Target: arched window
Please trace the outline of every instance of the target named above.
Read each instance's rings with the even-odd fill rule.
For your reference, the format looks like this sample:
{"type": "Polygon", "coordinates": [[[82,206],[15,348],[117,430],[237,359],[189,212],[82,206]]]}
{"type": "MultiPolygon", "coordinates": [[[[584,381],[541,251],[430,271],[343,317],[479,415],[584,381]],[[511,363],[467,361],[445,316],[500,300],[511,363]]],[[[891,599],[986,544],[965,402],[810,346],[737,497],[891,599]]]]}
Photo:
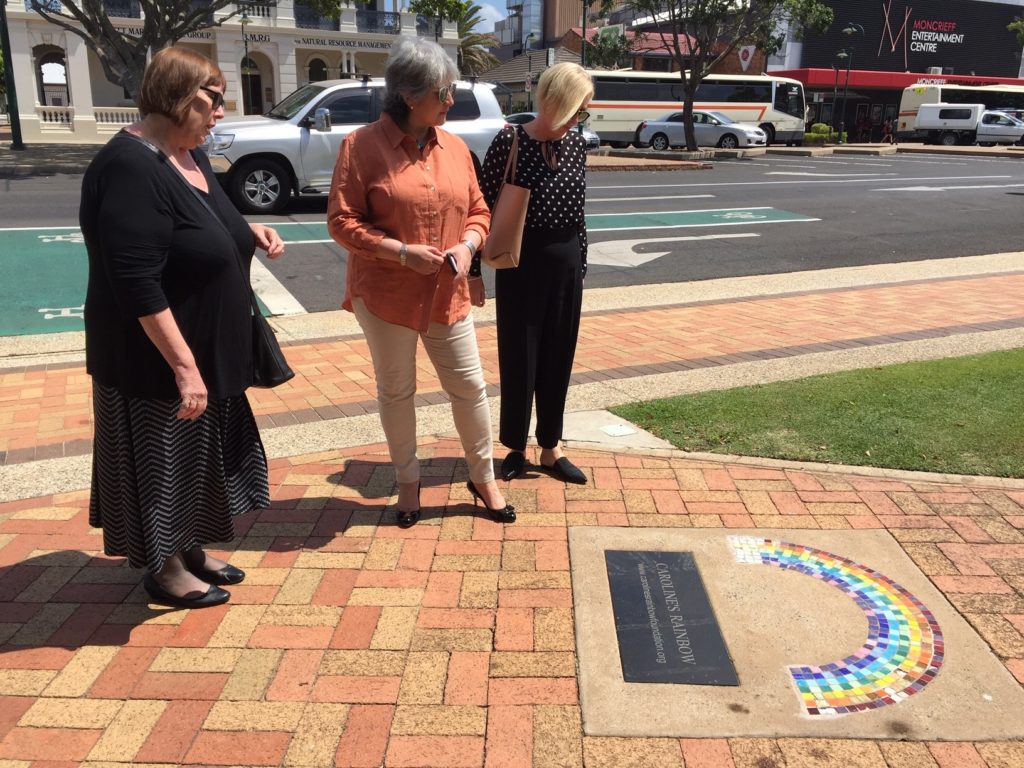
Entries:
{"type": "Polygon", "coordinates": [[[327,66],[326,62],[319,58],[313,58],[309,63],[309,82],[316,82],[328,79],[327,66]]]}
{"type": "Polygon", "coordinates": [[[70,100],[67,79],[66,56],[63,49],[50,45],[36,46],[33,52],[36,64],[36,76],[38,91],[38,100],[41,105],[50,106],[70,106],[70,100]]]}

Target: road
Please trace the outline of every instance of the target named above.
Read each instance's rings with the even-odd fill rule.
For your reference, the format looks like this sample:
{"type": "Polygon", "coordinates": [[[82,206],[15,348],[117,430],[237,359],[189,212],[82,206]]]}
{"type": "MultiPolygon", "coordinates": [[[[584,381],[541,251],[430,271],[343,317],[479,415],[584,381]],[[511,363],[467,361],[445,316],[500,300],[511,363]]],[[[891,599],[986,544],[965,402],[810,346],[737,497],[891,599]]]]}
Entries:
{"type": "MultiPolygon", "coordinates": [[[[593,172],[589,178],[587,211],[591,248],[587,288],[671,282],[982,254],[1020,250],[1020,196],[1024,194],[1024,165],[1015,160],[963,156],[913,155],[805,158],[769,155],[754,159],[717,161],[708,171],[593,172]]],[[[80,311],[86,272],[83,248],[76,227],[80,176],[6,180],[1,191],[0,256],[11,279],[0,283],[0,335],[80,329],[80,311]]],[[[258,217],[279,226],[290,244],[285,258],[255,270],[254,281],[263,302],[275,313],[337,309],[344,279],[345,252],[327,239],[322,199],[295,202],[284,217],[258,217]]]]}

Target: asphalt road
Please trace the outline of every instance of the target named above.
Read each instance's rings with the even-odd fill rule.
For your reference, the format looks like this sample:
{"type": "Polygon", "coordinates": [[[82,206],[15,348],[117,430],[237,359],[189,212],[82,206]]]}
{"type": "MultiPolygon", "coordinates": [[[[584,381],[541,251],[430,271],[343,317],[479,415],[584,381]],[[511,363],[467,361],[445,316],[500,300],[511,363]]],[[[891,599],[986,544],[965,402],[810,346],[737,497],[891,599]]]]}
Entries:
{"type": "MultiPolygon", "coordinates": [[[[1020,249],[1020,196],[1024,194],[1024,164],[1013,159],[911,155],[803,158],[770,155],[755,159],[716,161],[709,170],[625,172],[594,172],[589,175],[587,212],[591,246],[591,263],[587,288],[670,282],[984,254],[1020,249]]],[[[288,226],[293,241],[283,259],[268,265],[273,275],[306,311],[338,308],[344,276],[344,253],[316,225],[324,221],[326,203],[320,199],[295,202],[285,216],[261,218],[288,226]],[[314,227],[291,227],[291,223],[308,222],[314,227]]],[[[76,225],[80,176],[59,176],[0,181],[0,228],[76,225]]]]}

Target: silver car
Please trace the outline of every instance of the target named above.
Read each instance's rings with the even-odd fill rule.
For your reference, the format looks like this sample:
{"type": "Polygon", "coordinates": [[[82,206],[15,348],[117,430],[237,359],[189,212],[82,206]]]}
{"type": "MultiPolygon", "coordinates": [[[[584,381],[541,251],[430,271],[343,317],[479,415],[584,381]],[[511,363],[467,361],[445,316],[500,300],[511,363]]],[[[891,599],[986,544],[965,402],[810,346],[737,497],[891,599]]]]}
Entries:
{"type": "MultiPolygon", "coordinates": [[[[765,132],[756,125],[737,122],[719,112],[702,110],[693,110],[693,116],[695,136],[698,146],[715,146],[725,148],[740,148],[766,145],[767,139],[765,132]]],[[[659,151],[686,144],[683,111],[666,113],[658,118],[640,123],[637,129],[637,146],[649,146],[659,151]]]]}
{"type": "MultiPolygon", "coordinates": [[[[505,119],[508,124],[519,125],[525,124],[533,121],[537,116],[537,112],[522,112],[509,115],[505,119]]],[[[582,132],[587,144],[587,151],[600,148],[600,138],[598,134],[588,128],[584,125],[582,132]]],[[[573,130],[578,130],[574,126],[573,130]]]]}

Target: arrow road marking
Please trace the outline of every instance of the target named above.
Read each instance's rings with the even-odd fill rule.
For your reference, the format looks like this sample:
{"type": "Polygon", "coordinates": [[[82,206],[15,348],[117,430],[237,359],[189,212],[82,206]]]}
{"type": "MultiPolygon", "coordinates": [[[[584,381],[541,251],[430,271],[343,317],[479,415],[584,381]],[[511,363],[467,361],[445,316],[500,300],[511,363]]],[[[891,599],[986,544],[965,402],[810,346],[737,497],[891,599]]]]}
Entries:
{"type": "Polygon", "coordinates": [[[618,267],[636,267],[670,254],[672,251],[635,252],[636,246],[660,243],[678,243],[689,241],[750,238],[759,237],[758,233],[731,233],[710,235],[661,238],[640,241],[632,240],[613,240],[588,244],[588,264],[595,264],[618,267]]]}

